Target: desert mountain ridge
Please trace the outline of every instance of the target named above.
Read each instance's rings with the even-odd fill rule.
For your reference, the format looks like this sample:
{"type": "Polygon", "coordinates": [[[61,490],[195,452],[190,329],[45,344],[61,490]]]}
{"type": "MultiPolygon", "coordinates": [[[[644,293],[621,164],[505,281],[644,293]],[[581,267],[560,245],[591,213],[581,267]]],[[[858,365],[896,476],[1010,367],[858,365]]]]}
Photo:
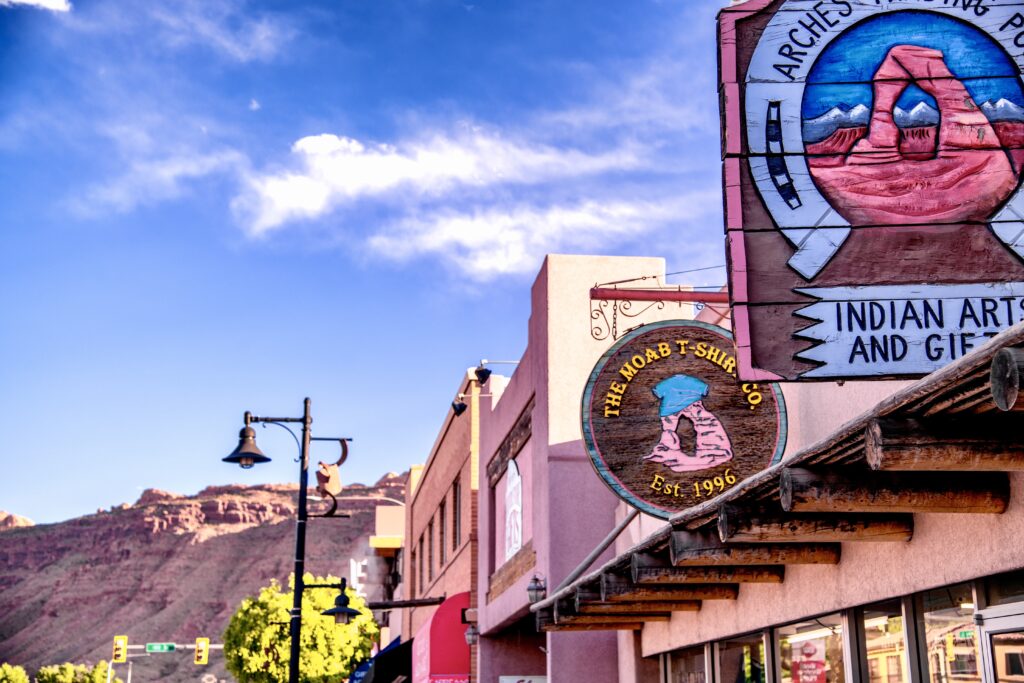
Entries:
{"type": "MultiPolygon", "coordinates": [[[[297,485],[211,486],[191,496],[147,488],[135,503],[52,524],[38,525],[10,513],[0,514],[0,661],[21,664],[33,673],[39,666],[67,661],[87,663],[109,658],[113,635],[127,634],[132,645],[153,642],[189,643],[201,635],[217,643],[238,603],[274,578],[284,583],[292,570],[297,485]]],[[[306,570],[319,575],[349,576],[350,560],[370,559],[365,582],[368,597],[379,597],[380,579],[368,548],[377,506],[394,504],[383,498],[404,500],[408,474],[389,473],[373,485],[347,484],[338,503],[338,512],[352,515],[346,518],[312,518],[308,524],[306,570]]],[[[205,674],[230,680],[215,649],[209,667],[194,666],[188,651],[132,659],[136,680],[199,681],[205,674]]],[[[310,501],[311,514],[327,507],[323,501],[310,501]]]]}

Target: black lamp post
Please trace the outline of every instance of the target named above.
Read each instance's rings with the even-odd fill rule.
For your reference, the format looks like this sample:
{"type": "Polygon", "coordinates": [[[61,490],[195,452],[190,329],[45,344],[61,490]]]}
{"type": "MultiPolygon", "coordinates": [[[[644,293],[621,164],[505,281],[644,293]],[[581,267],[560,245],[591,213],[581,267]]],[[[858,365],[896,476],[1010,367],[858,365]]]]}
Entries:
{"type": "MultiPolygon", "coordinates": [[[[255,432],[250,425],[254,423],[275,424],[284,428],[294,437],[300,448],[300,468],[295,551],[293,606],[290,613],[290,642],[289,683],[299,683],[299,668],[302,594],[305,587],[303,582],[306,527],[308,517],[307,502],[309,449],[311,441],[331,441],[340,442],[343,454],[336,464],[340,466],[347,457],[347,440],[342,438],[324,438],[312,437],[310,428],[312,421],[309,398],[305,398],[303,416],[299,418],[257,417],[247,411],[244,415],[245,426],[240,432],[239,445],[223,461],[237,464],[246,470],[259,463],[269,462],[270,458],[263,454],[255,444],[255,432]],[[286,423],[302,423],[301,443],[286,423]]],[[[351,613],[359,614],[347,607],[348,598],[345,594],[345,579],[341,584],[328,586],[342,588],[338,600],[344,599],[345,605],[336,604],[335,610],[341,607],[350,611],[345,616],[345,624],[351,613]]],[[[333,516],[333,507],[331,512],[324,516],[333,516]]],[[[328,610],[334,617],[336,612],[328,610]]]]}

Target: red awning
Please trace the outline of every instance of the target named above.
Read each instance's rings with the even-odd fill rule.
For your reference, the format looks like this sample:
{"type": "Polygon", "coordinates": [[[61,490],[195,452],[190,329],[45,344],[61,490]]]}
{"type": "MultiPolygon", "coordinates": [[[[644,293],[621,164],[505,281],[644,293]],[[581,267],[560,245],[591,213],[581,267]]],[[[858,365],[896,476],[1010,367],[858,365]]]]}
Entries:
{"type": "Polygon", "coordinates": [[[437,609],[428,621],[421,626],[413,640],[413,674],[412,683],[468,683],[470,667],[470,649],[465,639],[465,632],[468,625],[462,622],[462,611],[470,606],[469,591],[447,598],[437,609]]]}

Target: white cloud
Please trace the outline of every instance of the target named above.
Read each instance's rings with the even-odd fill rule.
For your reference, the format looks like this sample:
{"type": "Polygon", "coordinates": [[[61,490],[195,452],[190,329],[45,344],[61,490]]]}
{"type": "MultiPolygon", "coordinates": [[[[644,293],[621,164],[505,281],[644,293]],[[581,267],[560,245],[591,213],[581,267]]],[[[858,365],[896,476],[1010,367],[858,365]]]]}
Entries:
{"type": "Polygon", "coordinates": [[[259,101],[254,98],[251,98],[248,107],[250,111],[258,111],[261,109],[261,105],[259,101]]]}
{"type": "Polygon", "coordinates": [[[71,12],[72,6],[68,0],[0,0],[0,6],[10,7],[11,6],[26,6],[59,12],[71,12]]]}
{"type": "Polygon", "coordinates": [[[180,197],[187,191],[189,182],[214,175],[236,172],[247,164],[245,157],[235,150],[225,148],[206,151],[181,152],[165,156],[129,159],[127,170],[119,175],[88,187],[83,194],[71,201],[71,207],[80,215],[93,216],[106,211],[127,212],[139,207],[180,197]]]}
{"type": "Polygon", "coordinates": [[[305,137],[294,143],[292,150],[298,162],[297,170],[252,174],[246,181],[246,189],[233,203],[233,207],[251,235],[259,235],[293,220],[319,217],[347,202],[396,193],[400,204],[406,204],[417,196],[438,196],[460,187],[484,187],[512,184],[536,184],[554,180],[636,168],[640,163],[639,151],[628,145],[595,154],[541,144],[517,141],[472,128],[461,135],[453,136],[441,134],[400,145],[367,145],[357,140],[330,134],[305,137]]]}
{"type": "MultiPolygon", "coordinates": [[[[374,253],[389,259],[402,261],[425,256],[433,256],[453,265],[471,278],[483,281],[502,275],[533,273],[545,254],[563,251],[608,251],[636,238],[670,227],[677,228],[681,236],[685,228],[716,213],[720,202],[718,188],[712,187],[661,200],[616,199],[583,201],[578,203],[543,207],[520,205],[505,208],[493,207],[468,213],[444,211],[421,218],[410,217],[371,237],[367,242],[374,253]]],[[[655,250],[663,251],[673,244],[660,244],[655,250]]]]}

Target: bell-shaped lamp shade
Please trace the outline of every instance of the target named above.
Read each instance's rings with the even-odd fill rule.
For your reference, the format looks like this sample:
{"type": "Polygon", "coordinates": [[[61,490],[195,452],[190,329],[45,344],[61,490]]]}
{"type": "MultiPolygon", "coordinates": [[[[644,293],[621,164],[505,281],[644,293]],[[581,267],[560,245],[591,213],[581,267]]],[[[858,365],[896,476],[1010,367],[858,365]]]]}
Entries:
{"type": "Polygon", "coordinates": [[[451,404],[452,409],[456,418],[460,416],[469,408],[467,404],[461,401],[456,401],[451,404]]]}
{"type": "Polygon", "coordinates": [[[529,603],[534,604],[546,598],[546,583],[543,579],[536,575],[534,575],[529,582],[527,589],[529,603]]]}
{"type": "Polygon", "coordinates": [[[335,600],[335,606],[320,613],[325,616],[333,616],[337,624],[342,625],[348,624],[351,618],[360,615],[359,611],[349,607],[349,599],[344,588],[343,588],[335,600]]]}
{"type": "Polygon", "coordinates": [[[475,375],[482,386],[484,383],[485,385],[492,373],[490,369],[485,367],[484,365],[481,365],[475,369],[475,375]]]}
{"type": "Polygon", "coordinates": [[[237,464],[244,469],[252,468],[256,464],[268,462],[272,459],[263,454],[256,444],[255,439],[255,430],[248,425],[239,432],[239,443],[235,450],[222,461],[237,464]]]}

